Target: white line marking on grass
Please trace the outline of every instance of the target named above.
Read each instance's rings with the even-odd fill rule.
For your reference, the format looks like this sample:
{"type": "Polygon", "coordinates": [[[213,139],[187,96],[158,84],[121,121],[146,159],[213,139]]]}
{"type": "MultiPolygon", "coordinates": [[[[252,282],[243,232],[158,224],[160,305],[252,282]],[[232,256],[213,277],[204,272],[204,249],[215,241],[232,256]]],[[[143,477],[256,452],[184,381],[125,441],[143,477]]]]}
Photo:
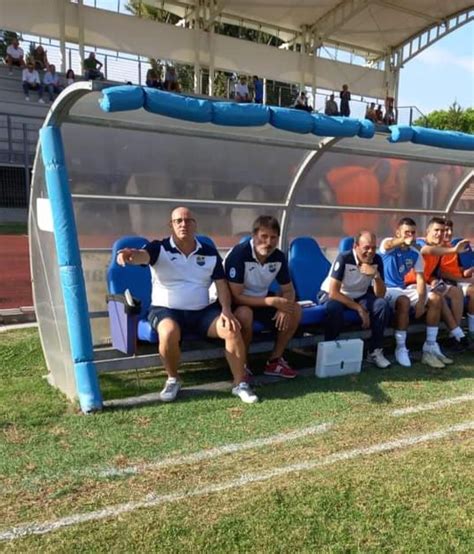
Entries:
{"type": "Polygon", "coordinates": [[[260,482],[291,473],[310,470],[323,466],[331,465],[337,462],[353,459],[362,456],[375,454],[408,447],[418,444],[441,439],[455,433],[474,429],[474,420],[446,427],[437,431],[421,435],[414,435],[404,438],[377,444],[369,447],[360,448],[338,452],[314,461],[279,467],[259,473],[245,474],[236,479],[184,492],[164,495],[149,494],[142,501],[136,501],[110,506],[98,511],[76,514],[44,523],[26,523],[0,532],[0,541],[13,540],[30,535],[42,535],[66,527],[90,521],[96,521],[119,516],[126,513],[130,513],[142,508],[152,508],[163,504],[238,488],[253,483],[260,482]]]}
{"type": "Polygon", "coordinates": [[[438,408],[442,408],[457,404],[474,400],[474,394],[467,394],[460,396],[451,398],[433,402],[405,408],[394,410],[389,414],[396,417],[425,411],[433,410],[438,408]]]}
{"type": "Polygon", "coordinates": [[[259,438],[240,443],[233,443],[186,455],[175,457],[165,458],[163,460],[135,465],[122,468],[112,468],[100,471],[98,475],[102,477],[119,476],[126,475],[137,474],[150,469],[158,469],[171,466],[175,467],[179,465],[195,463],[205,460],[212,459],[224,455],[286,442],[296,440],[310,435],[321,434],[326,432],[334,425],[330,423],[325,423],[295,431],[275,435],[264,438],[259,438]]]}

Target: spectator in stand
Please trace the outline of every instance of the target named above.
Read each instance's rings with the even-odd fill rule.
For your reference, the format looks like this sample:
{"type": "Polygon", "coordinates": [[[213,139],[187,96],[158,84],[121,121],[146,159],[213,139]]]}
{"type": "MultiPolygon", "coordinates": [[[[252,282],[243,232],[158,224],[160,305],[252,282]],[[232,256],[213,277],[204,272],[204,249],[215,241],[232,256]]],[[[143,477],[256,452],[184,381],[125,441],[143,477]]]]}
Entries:
{"type": "Polygon", "coordinates": [[[331,94],[327,100],[326,99],[325,110],[325,115],[331,116],[335,116],[339,115],[338,107],[335,98],[334,94],[331,94]]]}
{"type": "Polygon", "coordinates": [[[34,66],[37,71],[46,71],[49,65],[47,57],[47,53],[44,49],[42,45],[38,45],[33,51],[32,55],[34,66]]]}
{"type": "Polygon", "coordinates": [[[25,68],[24,53],[23,49],[19,46],[19,42],[17,38],[16,38],[12,40],[12,42],[7,48],[5,61],[9,68],[9,75],[12,75],[12,67],[15,66],[22,68],[25,68]]]}
{"type": "Polygon", "coordinates": [[[44,103],[44,100],[42,98],[43,92],[43,88],[38,72],[34,68],[33,63],[28,63],[26,68],[22,71],[22,85],[25,96],[25,100],[28,101],[30,100],[29,95],[29,90],[34,90],[38,92],[39,99],[38,100],[39,103],[44,103]]]}
{"type": "Polygon", "coordinates": [[[318,304],[326,306],[327,312],[325,324],[325,341],[331,341],[337,339],[344,326],[344,311],[347,307],[357,312],[360,318],[363,329],[371,329],[371,335],[367,360],[380,368],[387,368],[390,364],[383,354],[384,331],[389,319],[390,313],[388,301],[384,298],[386,293],[386,287],[384,281],[384,270],[381,257],[376,252],[376,237],[372,232],[364,230],[356,234],[353,250],[340,253],[332,265],[328,275],[321,285],[321,290],[318,294],[318,304]]]}
{"type": "Polygon", "coordinates": [[[263,80],[261,79],[256,75],[253,76],[254,94],[254,102],[258,104],[262,104],[263,102],[263,80]]]}
{"type": "Polygon", "coordinates": [[[151,68],[147,71],[146,78],[146,86],[152,88],[154,88],[162,90],[165,88],[161,79],[161,69],[160,67],[158,71],[152,68],[151,68]]]}
{"type": "Polygon", "coordinates": [[[294,107],[296,109],[303,110],[308,112],[312,112],[313,110],[312,106],[308,105],[308,100],[305,92],[303,90],[298,96],[295,102],[294,107]]]}
{"type": "Polygon", "coordinates": [[[370,105],[368,105],[366,110],[365,119],[367,119],[375,123],[376,121],[376,116],[375,103],[370,103],[370,105]]]}
{"type": "Polygon", "coordinates": [[[394,98],[392,97],[387,97],[385,103],[385,113],[383,121],[386,125],[392,125],[396,123],[396,118],[394,104],[394,98]]]}
{"type": "Polygon", "coordinates": [[[340,93],[340,115],[342,116],[349,117],[350,115],[350,105],[349,103],[351,99],[351,94],[346,83],[342,86],[342,90],[340,93]]]}
{"type": "Polygon", "coordinates": [[[176,71],[175,67],[168,65],[166,68],[165,76],[164,89],[167,91],[176,92],[180,92],[180,88],[176,71]]]}
{"type": "Polygon", "coordinates": [[[103,65],[100,61],[96,59],[94,52],[90,52],[88,58],[84,60],[84,75],[86,80],[91,80],[104,79],[104,74],[100,71],[103,65]]]}
{"type": "Polygon", "coordinates": [[[245,76],[241,76],[238,83],[235,86],[235,101],[241,103],[248,103],[250,100],[249,90],[245,76]]]}
{"type": "Polygon", "coordinates": [[[58,95],[64,88],[60,85],[60,79],[58,74],[56,73],[54,63],[48,66],[48,70],[45,74],[43,80],[43,84],[44,88],[48,94],[51,102],[53,102],[54,98],[54,94],[58,95]]]}
{"type": "Polygon", "coordinates": [[[377,107],[377,108],[375,111],[375,123],[380,124],[384,123],[383,122],[383,113],[382,106],[380,103],[377,107]]]}
{"type": "MultiPolygon", "coordinates": [[[[460,264],[459,253],[441,256],[440,267],[439,266],[441,278],[451,286],[460,289],[467,300],[468,335],[471,342],[474,341],[474,265],[466,269],[460,264]]],[[[444,241],[444,246],[448,247],[452,247],[453,226],[453,220],[446,220],[445,224],[444,241]]],[[[461,305],[457,313],[453,313],[457,323],[461,322],[463,311],[463,305],[461,305]]]]}
{"type": "Polygon", "coordinates": [[[72,69],[68,69],[66,73],[66,86],[68,86],[74,83],[75,81],[75,74],[73,70],[72,69]]]}

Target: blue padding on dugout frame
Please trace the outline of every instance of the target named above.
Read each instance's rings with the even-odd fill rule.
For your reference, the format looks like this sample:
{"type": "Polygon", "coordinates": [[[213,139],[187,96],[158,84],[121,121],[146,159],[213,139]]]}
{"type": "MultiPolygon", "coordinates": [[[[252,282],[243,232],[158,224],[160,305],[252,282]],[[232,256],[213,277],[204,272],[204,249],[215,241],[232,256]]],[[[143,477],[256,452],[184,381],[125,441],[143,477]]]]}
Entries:
{"type": "Polygon", "coordinates": [[[208,100],[204,99],[195,98],[179,94],[171,93],[147,87],[144,89],[145,95],[144,108],[150,112],[169,117],[195,122],[206,123],[211,121],[213,113],[212,102],[208,100]]]}
{"type": "Polygon", "coordinates": [[[313,128],[312,132],[316,135],[320,136],[339,137],[352,137],[358,134],[360,129],[360,121],[357,119],[335,116],[328,116],[321,114],[314,114],[311,116],[313,119],[313,128]]]}
{"type": "Polygon", "coordinates": [[[212,102],[212,108],[213,112],[212,117],[212,123],[225,126],[261,126],[270,122],[270,110],[265,106],[258,104],[241,104],[229,102],[212,102]]]}
{"type": "Polygon", "coordinates": [[[389,128],[391,134],[389,138],[388,137],[389,142],[393,143],[402,142],[407,142],[412,140],[414,133],[412,126],[400,125],[390,125],[389,128]]]}
{"type": "Polygon", "coordinates": [[[144,104],[144,92],[141,86],[125,85],[123,86],[117,86],[106,88],[101,91],[103,95],[99,102],[101,109],[107,112],[112,112],[134,110],[142,108],[144,104]]]}
{"type": "Polygon", "coordinates": [[[375,126],[373,122],[367,119],[360,119],[359,122],[359,128],[358,133],[357,133],[360,138],[364,138],[368,139],[372,138],[375,134],[375,126]]]}
{"type": "Polygon", "coordinates": [[[274,107],[269,107],[270,113],[270,124],[276,128],[297,133],[311,133],[313,126],[313,118],[309,112],[287,108],[274,107]]]}
{"type": "Polygon", "coordinates": [[[60,279],[72,358],[75,374],[76,390],[82,411],[88,412],[102,409],[102,401],[96,369],[93,359],[93,349],[87,301],[76,228],[62,141],[60,129],[51,125],[40,129],[41,152],[45,171],[45,179],[53,217],[54,234],[60,279]]]}
{"type": "Polygon", "coordinates": [[[474,135],[453,131],[444,131],[433,129],[428,129],[421,127],[413,127],[414,133],[412,140],[413,143],[437,147],[464,150],[474,150],[474,135]]]}

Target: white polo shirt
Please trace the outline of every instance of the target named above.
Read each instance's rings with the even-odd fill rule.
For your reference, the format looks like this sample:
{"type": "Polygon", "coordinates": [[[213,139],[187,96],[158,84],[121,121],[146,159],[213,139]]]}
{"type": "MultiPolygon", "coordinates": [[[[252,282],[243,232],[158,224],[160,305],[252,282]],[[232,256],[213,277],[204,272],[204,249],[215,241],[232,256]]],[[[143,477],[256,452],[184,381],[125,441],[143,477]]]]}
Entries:
{"type": "Polygon", "coordinates": [[[31,73],[28,69],[24,69],[22,72],[22,81],[28,83],[32,85],[41,83],[38,72],[34,69],[31,73]]]}
{"type": "Polygon", "coordinates": [[[176,309],[193,310],[202,310],[211,303],[209,292],[209,288],[213,281],[225,278],[221,257],[215,248],[209,245],[202,244],[195,238],[196,248],[188,257],[177,248],[172,236],[161,241],[157,240],[151,242],[143,248],[150,254],[150,267],[152,279],[152,292],[151,305],[176,309]]]}
{"type": "Polygon", "coordinates": [[[16,48],[12,45],[8,45],[6,52],[11,58],[15,59],[19,59],[23,57],[24,56],[24,52],[22,48],[20,47],[16,48]]]}

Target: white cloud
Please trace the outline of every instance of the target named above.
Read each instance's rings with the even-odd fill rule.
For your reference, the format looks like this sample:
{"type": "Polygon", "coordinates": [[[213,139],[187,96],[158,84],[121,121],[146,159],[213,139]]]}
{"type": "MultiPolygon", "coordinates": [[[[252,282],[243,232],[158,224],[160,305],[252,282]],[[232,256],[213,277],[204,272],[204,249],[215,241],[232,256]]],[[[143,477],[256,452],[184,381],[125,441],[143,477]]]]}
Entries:
{"type": "Polygon", "coordinates": [[[459,67],[464,70],[474,74],[474,56],[470,56],[466,55],[462,56],[458,56],[447,50],[438,46],[434,46],[419,54],[416,58],[417,61],[430,65],[436,65],[440,67],[448,65],[459,67]]]}

